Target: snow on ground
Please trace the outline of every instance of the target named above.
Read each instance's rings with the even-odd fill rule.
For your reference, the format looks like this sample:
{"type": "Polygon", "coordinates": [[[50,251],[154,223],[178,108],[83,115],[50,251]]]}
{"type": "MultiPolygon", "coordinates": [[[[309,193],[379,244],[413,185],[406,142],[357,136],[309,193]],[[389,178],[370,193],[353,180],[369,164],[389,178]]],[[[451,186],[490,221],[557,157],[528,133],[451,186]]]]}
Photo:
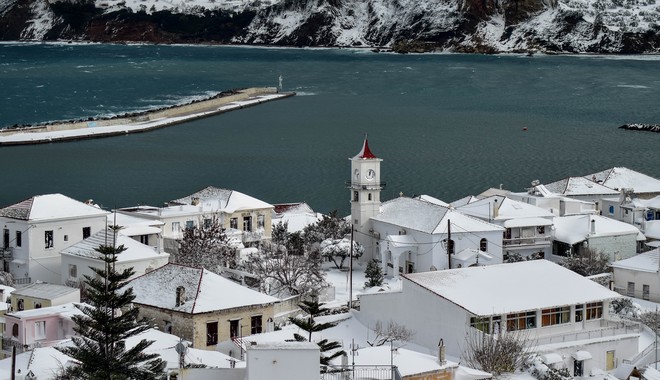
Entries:
{"type": "MultiPolygon", "coordinates": [[[[333,306],[347,305],[350,291],[349,284],[348,260],[344,264],[345,270],[338,270],[332,262],[324,263],[323,268],[326,274],[326,281],[334,286],[335,290],[335,300],[326,304],[330,307],[333,306]]],[[[366,264],[358,263],[358,259],[353,261],[353,273],[352,277],[353,289],[353,299],[356,300],[358,294],[368,293],[380,291],[397,291],[401,289],[401,279],[385,278],[382,286],[377,288],[365,288],[364,285],[367,280],[365,276],[366,264]]]]}

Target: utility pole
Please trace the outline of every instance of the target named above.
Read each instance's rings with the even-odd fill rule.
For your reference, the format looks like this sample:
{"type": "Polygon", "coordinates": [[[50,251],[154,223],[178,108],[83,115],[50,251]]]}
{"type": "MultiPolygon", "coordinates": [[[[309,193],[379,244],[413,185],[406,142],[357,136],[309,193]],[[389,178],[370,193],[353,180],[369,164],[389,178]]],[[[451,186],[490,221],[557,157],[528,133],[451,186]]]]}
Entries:
{"type": "Polygon", "coordinates": [[[353,253],[354,229],[352,225],[351,228],[351,237],[350,241],[349,260],[349,297],[348,304],[349,312],[352,308],[352,283],[353,261],[353,253]]]}
{"type": "Polygon", "coordinates": [[[451,224],[449,219],[448,218],[447,231],[447,242],[446,246],[448,258],[448,269],[452,269],[451,266],[451,261],[450,246],[453,250],[453,244],[451,238],[451,224]]]}

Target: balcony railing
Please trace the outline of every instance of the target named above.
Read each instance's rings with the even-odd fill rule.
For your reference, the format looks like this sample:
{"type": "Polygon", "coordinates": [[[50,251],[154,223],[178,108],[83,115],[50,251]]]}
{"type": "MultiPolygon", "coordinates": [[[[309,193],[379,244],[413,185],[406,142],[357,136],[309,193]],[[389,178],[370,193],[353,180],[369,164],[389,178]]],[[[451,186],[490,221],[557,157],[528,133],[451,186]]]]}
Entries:
{"type": "Polygon", "coordinates": [[[391,366],[383,365],[379,366],[357,365],[347,365],[345,366],[329,366],[327,372],[322,372],[320,378],[322,380],[394,380],[403,380],[396,366],[391,366]]]}
{"type": "Polygon", "coordinates": [[[349,189],[353,189],[374,190],[381,190],[385,188],[386,187],[386,183],[385,182],[381,182],[369,184],[360,184],[356,182],[350,181],[346,181],[345,183],[345,187],[349,189]]]}
{"type": "Polygon", "coordinates": [[[639,333],[641,330],[641,324],[636,322],[626,321],[617,322],[613,321],[601,320],[601,328],[596,328],[590,329],[557,334],[546,336],[542,336],[537,339],[537,344],[540,345],[568,342],[572,342],[580,340],[587,340],[604,337],[611,337],[624,334],[639,333]]]}
{"type": "Polygon", "coordinates": [[[550,245],[551,241],[550,236],[535,236],[533,237],[524,237],[503,239],[503,245],[508,247],[515,246],[523,246],[546,245],[550,245]]]}
{"type": "Polygon", "coordinates": [[[12,347],[16,347],[16,352],[17,354],[25,352],[41,346],[38,342],[30,345],[25,345],[11,338],[7,338],[3,337],[2,340],[2,347],[3,351],[8,352],[12,352],[12,347]]]}
{"type": "Polygon", "coordinates": [[[28,277],[24,278],[15,278],[14,280],[14,284],[17,285],[27,285],[31,284],[31,277],[28,277]]]}

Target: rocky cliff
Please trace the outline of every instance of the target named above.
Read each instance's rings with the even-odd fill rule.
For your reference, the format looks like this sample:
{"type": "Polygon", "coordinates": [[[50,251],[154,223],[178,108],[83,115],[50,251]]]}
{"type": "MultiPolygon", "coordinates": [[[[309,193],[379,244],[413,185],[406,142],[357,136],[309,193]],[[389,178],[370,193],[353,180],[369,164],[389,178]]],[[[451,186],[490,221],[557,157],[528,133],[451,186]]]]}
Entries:
{"type": "Polygon", "coordinates": [[[222,0],[96,0],[0,0],[0,40],[75,40],[113,42],[259,44],[297,46],[367,47],[405,52],[442,51],[488,53],[508,52],[617,53],[657,53],[660,48],[660,9],[653,0],[352,0],[222,0]]]}

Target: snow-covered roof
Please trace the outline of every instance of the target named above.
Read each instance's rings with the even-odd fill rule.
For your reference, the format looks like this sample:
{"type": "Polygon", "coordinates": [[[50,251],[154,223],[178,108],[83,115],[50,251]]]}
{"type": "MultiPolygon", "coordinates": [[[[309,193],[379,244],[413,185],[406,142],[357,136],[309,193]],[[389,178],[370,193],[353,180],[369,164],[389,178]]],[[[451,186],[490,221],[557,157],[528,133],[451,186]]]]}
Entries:
{"type": "Polygon", "coordinates": [[[454,201],[450,204],[451,206],[457,208],[477,201],[481,198],[478,198],[472,195],[468,195],[468,196],[462,198],[454,201]]]}
{"type": "Polygon", "coordinates": [[[447,203],[441,200],[431,196],[427,195],[421,195],[415,198],[417,198],[417,199],[445,207],[451,206],[447,203]]]}
{"type": "Polygon", "coordinates": [[[618,191],[595,182],[585,177],[569,177],[564,179],[544,185],[547,190],[551,192],[568,196],[591,195],[607,195],[618,194],[618,191]]]}
{"type": "Polygon", "coordinates": [[[170,201],[169,204],[183,205],[201,206],[202,210],[208,212],[222,211],[228,213],[233,213],[238,211],[247,210],[273,208],[273,205],[267,203],[255,198],[234,190],[224,189],[210,186],[188,196],[170,201]]]}
{"type": "Polygon", "coordinates": [[[287,223],[287,232],[295,232],[302,231],[307,226],[315,223],[322,219],[322,215],[313,211],[311,207],[303,202],[301,203],[277,204],[274,207],[273,216],[271,220],[272,225],[274,226],[280,223],[287,223]]]}
{"type": "Polygon", "coordinates": [[[503,225],[507,228],[523,227],[540,226],[552,226],[552,220],[550,219],[541,218],[533,217],[528,218],[518,218],[506,220],[503,225]]]}
{"type": "Polygon", "coordinates": [[[162,233],[162,227],[165,223],[161,221],[118,212],[107,215],[108,225],[117,225],[122,227],[121,231],[123,235],[129,236],[148,235],[162,233]]]}
{"type": "MultiPolygon", "coordinates": [[[[482,219],[501,220],[506,220],[522,218],[551,218],[555,215],[543,208],[515,200],[503,196],[495,195],[468,203],[456,208],[462,212],[482,219]]],[[[539,224],[542,225],[549,225],[547,224],[539,224]]]]}
{"type": "Polygon", "coordinates": [[[83,313],[76,305],[77,303],[70,302],[65,304],[54,306],[33,309],[13,312],[6,315],[19,319],[31,319],[37,317],[49,316],[54,315],[59,315],[71,319],[72,316],[77,315],[82,315],[83,313]]]}
{"type": "Polygon", "coordinates": [[[644,233],[645,234],[647,238],[656,239],[660,240],[660,220],[654,220],[652,221],[647,221],[645,222],[644,233]]]}
{"type": "Polygon", "coordinates": [[[403,292],[405,293],[407,281],[417,284],[461,307],[474,315],[485,316],[530,311],[552,307],[603,301],[620,297],[620,295],[568,269],[546,260],[533,260],[521,262],[408,274],[403,275],[404,281],[403,292]]]}
{"type": "Polygon", "coordinates": [[[623,167],[615,167],[584,176],[586,178],[599,183],[610,188],[618,190],[625,188],[632,188],[637,193],[651,193],[660,192],[660,180],[634,170],[623,167]]]}
{"type": "Polygon", "coordinates": [[[114,240],[114,232],[108,229],[100,231],[85,239],[61,251],[61,254],[101,260],[103,255],[96,250],[101,246],[105,245],[118,247],[123,245],[126,249],[117,256],[117,262],[130,262],[148,260],[159,257],[162,258],[170,256],[166,253],[160,253],[152,247],[141,243],[119,232],[114,240]]]}
{"type": "Polygon", "coordinates": [[[403,377],[436,371],[440,371],[452,368],[458,368],[458,363],[447,361],[443,366],[439,361],[437,357],[432,355],[421,353],[403,348],[399,348],[392,352],[389,345],[382,346],[368,347],[359,349],[354,357],[355,365],[364,366],[362,365],[376,366],[374,365],[384,366],[392,364],[396,366],[403,377]]]}
{"type": "Polygon", "coordinates": [[[79,294],[80,292],[79,288],[74,288],[62,285],[43,283],[32,283],[32,284],[19,288],[12,292],[12,297],[28,297],[51,300],[74,293],[79,294]]]}
{"type": "Polygon", "coordinates": [[[244,287],[205,269],[172,264],[167,264],[131,281],[127,286],[132,287],[136,296],[135,303],[192,314],[210,312],[246,306],[271,304],[279,300],[276,298],[244,287]],[[184,303],[176,307],[176,296],[178,287],[183,287],[185,296],[184,303]]]}
{"type": "Polygon", "coordinates": [[[16,204],[0,209],[0,216],[15,219],[30,221],[40,221],[67,218],[82,217],[103,216],[109,213],[97,207],[73,199],[64,195],[58,193],[56,194],[51,194],[34,196],[16,204]]]}
{"type": "Polygon", "coordinates": [[[575,244],[585,240],[590,237],[605,236],[617,236],[634,234],[641,238],[639,229],[633,225],[598,215],[569,215],[571,216],[555,217],[553,222],[555,230],[554,235],[555,240],[570,244],[575,244]],[[592,234],[592,220],[593,222],[594,231],[592,234]]]}
{"type": "Polygon", "coordinates": [[[629,258],[612,262],[610,266],[614,268],[634,270],[639,271],[653,273],[659,272],[660,268],[659,258],[660,254],[660,249],[656,249],[636,255],[629,258]]]}
{"type": "Polygon", "coordinates": [[[493,256],[483,251],[477,249],[471,248],[467,248],[455,254],[450,258],[457,261],[464,262],[475,259],[478,256],[487,260],[493,259],[493,256]]]}
{"type": "Polygon", "coordinates": [[[473,232],[495,231],[502,230],[502,227],[497,226],[464,214],[456,210],[443,206],[417,199],[405,197],[399,197],[382,204],[381,209],[379,214],[372,218],[372,220],[383,222],[399,226],[405,228],[419,231],[431,234],[439,234],[446,233],[449,220],[453,226],[459,227],[455,231],[459,233],[468,231],[473,232]]]}
{"type": "Polygon", "coordinates": [[[2,297],[0,297],[0,304],[3,303],[5,303],[10,296],[13,291],[15,291],[15,289],[16,288],[5,285],[0,284],[0,289],[2,292],[2,297]]]}

